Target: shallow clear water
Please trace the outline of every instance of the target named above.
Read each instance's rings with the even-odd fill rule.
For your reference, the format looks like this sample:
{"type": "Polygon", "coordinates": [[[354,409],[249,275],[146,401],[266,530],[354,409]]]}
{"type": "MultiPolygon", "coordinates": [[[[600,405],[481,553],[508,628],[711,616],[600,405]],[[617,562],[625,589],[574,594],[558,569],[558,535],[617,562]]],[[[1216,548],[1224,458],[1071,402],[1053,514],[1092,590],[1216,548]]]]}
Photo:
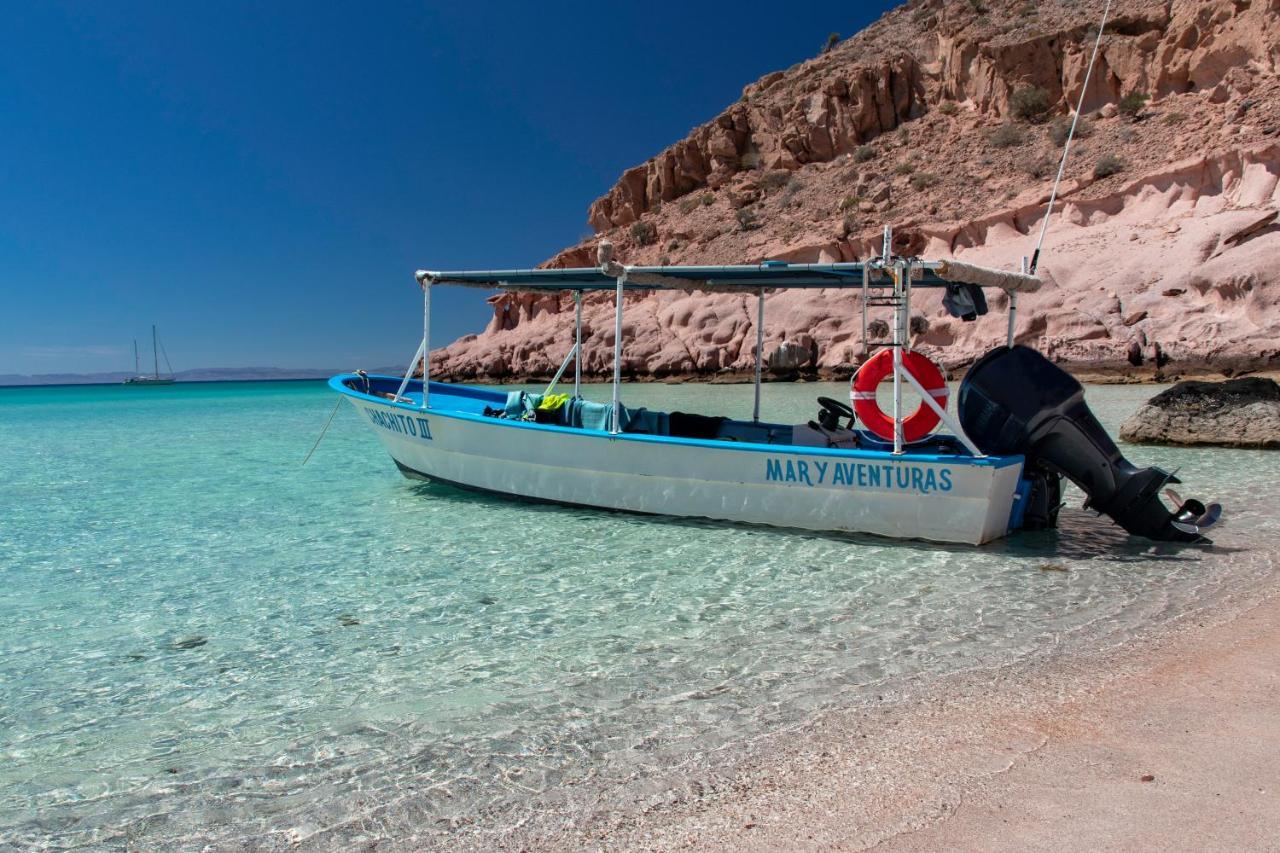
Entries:
{"type": "MultiPolygon", "coordinates": [[[[803,718],[818,709],[854,704],[918,679],[1069,648],[1125,641],[1218,596],[1273,575],[1280,456],[1263,452],[1129,448],[1133,460],[1181,468],[1186,493],[1223,499],[1231,518],[1212,548],[1176,548],[1135,541],[1088,512],[1064,511],[1060,532],[1018,536],[985,548],[948,547],[533,506],[483,498],[403,479],[367,428],[345,404],[309,466],[299,466],[335,401],[321,382],[0,390],[0,842],[58,846],[277,843],[304,837],[323,845],[431,830],[480,817],[496,820],[531,800],[554,803],[566,784],[661,786],[662,774],[803,718]]],[[[626,392],[626,403],[742,416],[750,413],[751,387],[639,385],[626,392]]],[[[766,385],[765,417],[794,422],[812,417],[815,395],[844,396],[838,385],[766,385]]],[[[1088,399],[1111,430],[1154,391],[1148,387],[1096,387],[1088,399]]]]}

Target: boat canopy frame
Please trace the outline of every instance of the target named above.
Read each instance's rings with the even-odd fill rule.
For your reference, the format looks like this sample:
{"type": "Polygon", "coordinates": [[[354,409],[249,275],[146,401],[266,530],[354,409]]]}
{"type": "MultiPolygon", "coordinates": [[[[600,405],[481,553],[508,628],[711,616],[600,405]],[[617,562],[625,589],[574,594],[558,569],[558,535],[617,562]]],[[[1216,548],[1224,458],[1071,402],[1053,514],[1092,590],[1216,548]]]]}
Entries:
{"type": "Polygon", "coordinates": [[[1020,273],[949,260],[931,261],[892,255],[892,229],[885,227],[882,255],[864,261],[821,264],[796,264],[771,260],[754,265],[706,266],[631,266],[614,261],[612,244],[605,240],[598,245],[598,266],[581,268],[441,271],[420,270],[414,275],[423,292],[423,336],[395,397],[400,401],[421,358],[423,387],[421,409],[429,409],[431,289],[438,284],[517,292],[550,293],[571,292],[575,309],[575,342],[545,392],[550,393],[566,370],[571,358],[574,362],[574,397],[581,396],[582,294],[614,290],[615,300],[611,435],[621,432],[620,390],[624,296],[627,291],[725,292],[757,295],[753,420],[759,422],[764,340],[765,294],[780,289],[858,289],[862,294],[864,345],[867,337],[866,308],[874,290],[883,304],[892,306],[893,389],[894,455],[903,454],[902,383],[910,384],[973,455],[983,455],[965,433],[958,420],[940,406],[903,365],[902,353],[909,350],[910,291],[915,288],[944,288],[958,283],[1000,289],[1009,294],[1007,344],[1014,345],[1018,293],[1036,292],[1043,280],[1028,272],[1028,260],[1024,257],[1020,273]]]}

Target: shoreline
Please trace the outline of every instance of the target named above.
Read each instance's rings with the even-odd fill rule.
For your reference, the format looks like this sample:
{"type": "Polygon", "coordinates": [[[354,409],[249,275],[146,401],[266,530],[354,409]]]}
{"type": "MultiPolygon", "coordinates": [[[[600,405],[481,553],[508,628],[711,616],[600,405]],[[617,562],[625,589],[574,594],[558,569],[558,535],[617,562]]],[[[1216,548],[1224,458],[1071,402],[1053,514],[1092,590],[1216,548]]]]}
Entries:
{"type": "Polygon", "coordinates": [[[1271,576],[1256,588],[1231,592],[1154,630],[1143,643],[1041,656],[992,670],[972,670],[938,680],[908,698],[883,695],[881,703],[823,713],[800,727],[768,735],[724,773],[690,774],[685,788],[637,809],[600,800],[591,815],[545,815],[509,833],[490,834],[479,826],[450,842],[475,849],[816,849],[918,851],[945,849],[1174,849],[1194,838],[1197,849],[1280,849],[1280,581],[1273,562],[1271,576]]]}

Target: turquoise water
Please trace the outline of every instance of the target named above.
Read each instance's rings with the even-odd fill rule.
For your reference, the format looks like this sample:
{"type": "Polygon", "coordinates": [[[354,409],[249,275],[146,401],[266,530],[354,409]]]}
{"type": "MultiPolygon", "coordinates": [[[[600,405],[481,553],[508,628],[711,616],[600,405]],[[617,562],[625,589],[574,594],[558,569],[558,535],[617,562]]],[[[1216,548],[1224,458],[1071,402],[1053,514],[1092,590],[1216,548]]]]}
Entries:
{"type": "MultiPolygon", "coordinates": [[[[1061,532],[1017,536],[987,548],[946,547],[561,509],[485,499],[403,479],[366,426],[345,403],[310,464],[299,466],[335,401],[322,383],[249,383],[141,388],[0,389],[0,841],[26,846],[272,846],[302,839],[322,848],[387,837],[433,842],[455,825],[514,822],[531,811],[659,792],[670,774],[728,759],[738,745],[826,708],[858,704],[941,674],[1126,640],[1215,599],[1274,577],[1278,456],[1261,452],[1131,448],[1133,460],[1181,468],[1187,494],[1222,498],[1231,517],[1212,548],[1179,549],[1131,540],[1089,512],[1064,511],[1061,532]]],[[[640,385],[626,390],[627,403],[746,416],[750,387],[640,385]]],[[[837,385],[767,385],[764,415],[791,422],[811,418],[815,395],[843,396],[837,385]]],[[[1153,389],[1099,386],[1088,395],[1103,421],[1113,430],[1153,389]]]]}

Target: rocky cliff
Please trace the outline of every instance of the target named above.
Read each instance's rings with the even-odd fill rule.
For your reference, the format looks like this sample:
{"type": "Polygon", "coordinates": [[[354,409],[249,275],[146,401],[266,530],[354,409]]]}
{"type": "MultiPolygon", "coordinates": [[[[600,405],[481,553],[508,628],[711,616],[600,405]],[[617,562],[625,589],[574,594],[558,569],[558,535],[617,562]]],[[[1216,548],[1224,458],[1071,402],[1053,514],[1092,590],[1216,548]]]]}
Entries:
{"type": "MultiPolygon", "coordinates": [[[[951,256],[1012,268],[1032,249],[1071,111],[1080,96],[1101,0],[916,0],[814,58],[749,84],[735,104],[657,156],[629,170],[588,211],[589,224],[629,263],[747,263],[765,260],[850,261],[876,253],[883,224],[892,224],[913,252],[932,258],[951,256]]],[[[1092,79],[1041,271],[1050,285],[1020,302],[1018,336],[1076,370],[1142,376],[1280,368],[1280,0],[1123,0],[1115,4],[1092,79]]],[[[755,306],[733,295],[661,293],[627,299],[625,369],[635,376],[711,376],[749,372],[753,358],[755,306]]],[[[490,299],[495,314],[487,329],[433,354],[433,369],[458,378],[504,379],[551,374],[572,343],[570,299],[506,294],[490,299]]],[[[834,291],[792,291],[767,297],[767,353],[778,372],[848,373],[864,355],[858,297],[834,291]]],[[[915,300],[914,345],[953,367],[962,366],[1005,336],[1003,305],[973,324],[948,317],[935,293],[915,300]]],[[[592,297],[585,304],[585,370],[603,375],[612,363],[612,298],[592,297]]],[[[558,254],[548,266],[593,265],[595,237],[558,254]]]]}

